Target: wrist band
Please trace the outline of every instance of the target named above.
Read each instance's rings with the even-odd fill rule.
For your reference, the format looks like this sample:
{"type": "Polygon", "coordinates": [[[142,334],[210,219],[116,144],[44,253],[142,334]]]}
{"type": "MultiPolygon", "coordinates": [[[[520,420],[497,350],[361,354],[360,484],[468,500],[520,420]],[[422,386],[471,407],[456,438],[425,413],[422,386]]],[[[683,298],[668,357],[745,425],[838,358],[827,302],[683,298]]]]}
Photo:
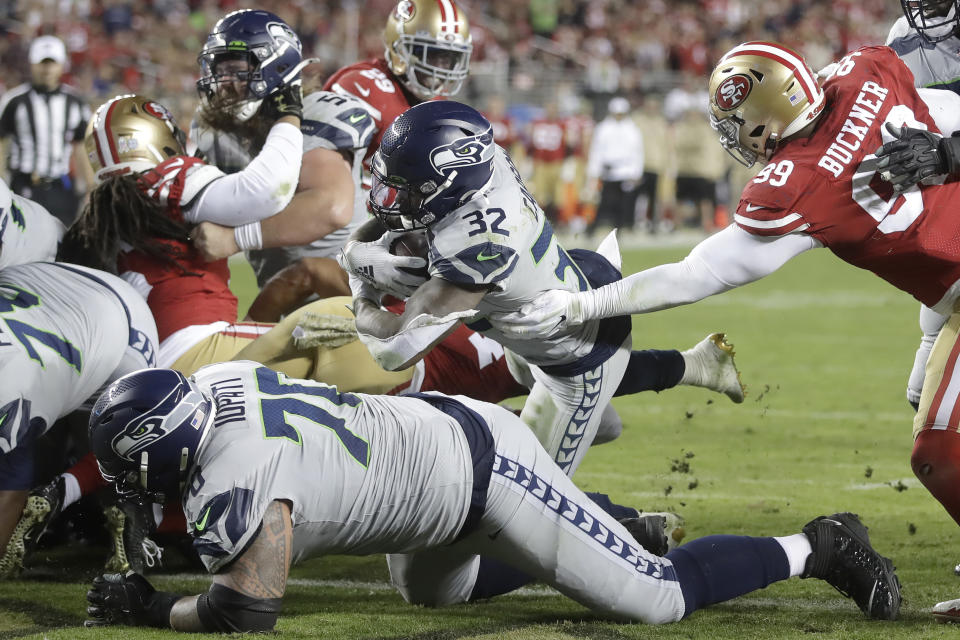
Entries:
{"type": "Polygon", "coordinates": [[[234,235],[237,246],[240,250],[261,249],[263,244],[261,223],[258,221],[239,226],[234,229],[234,235]]]}

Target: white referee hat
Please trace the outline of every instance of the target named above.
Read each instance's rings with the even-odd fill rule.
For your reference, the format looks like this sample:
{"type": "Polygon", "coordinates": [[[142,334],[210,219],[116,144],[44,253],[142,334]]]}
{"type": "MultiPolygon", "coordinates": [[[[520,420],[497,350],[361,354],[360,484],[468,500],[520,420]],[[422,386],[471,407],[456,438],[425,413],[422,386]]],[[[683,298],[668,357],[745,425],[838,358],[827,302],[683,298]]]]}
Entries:
{"type": "Polygon", "coordinates": [[[49,59],[61,64],[65,63],[67,59],[66,51],[64,43],[58,37],[47,35],[35,38],[32,42],[29,49],[29,60],[30,64],[37,64],[45,60],[49,59]]]}

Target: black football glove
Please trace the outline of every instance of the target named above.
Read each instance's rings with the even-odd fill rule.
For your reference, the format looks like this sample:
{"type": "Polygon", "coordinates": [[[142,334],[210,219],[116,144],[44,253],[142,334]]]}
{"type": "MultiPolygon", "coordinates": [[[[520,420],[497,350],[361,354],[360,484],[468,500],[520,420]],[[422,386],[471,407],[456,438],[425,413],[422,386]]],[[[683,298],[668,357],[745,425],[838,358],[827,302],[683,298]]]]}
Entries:
{"type": "Polygon", "coordinates": [[[88,602],[87,613],[90,618],[84,622],[84,626],[89,627],[115,625],[169,627],[169,617],[173,604],[180,596],[158,591],[141,575],[131,571],[126,574],[106,574],[95,577],[86,597],[88,602]]]}
{"type": "Polygon", "coordinates": [[[877,167],[882,179],[890,182],[898,193],[904,191],[926,178],[957,173],[960,169],[960,138],[956,137],[945,138],[935,133],[905,126],[899,127],[887,122],[886,128],[896,138],[882,146],[874,153],[878,159],[877,167]]]}
{"type": "Polygon", "coordinates": [[[265,98],[260,110],[261,114],[269,120],[275,121],[285,116],[294,116],[302,120],[303,105],[302,90],[302,81],[298,78],[279,91],[265,98]]]}

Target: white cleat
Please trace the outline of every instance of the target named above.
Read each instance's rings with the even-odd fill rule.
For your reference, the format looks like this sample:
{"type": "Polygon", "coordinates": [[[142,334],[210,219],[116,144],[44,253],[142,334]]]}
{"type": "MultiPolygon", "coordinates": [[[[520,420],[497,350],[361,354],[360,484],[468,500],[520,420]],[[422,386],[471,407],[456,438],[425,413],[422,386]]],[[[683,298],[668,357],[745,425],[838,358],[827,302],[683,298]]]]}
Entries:
{"type": "Polygon", "coordinates": [[[960,623],[960,599],[955,599],[936,604],[930,612],[938,622],[947,623],[960,623]]]}
{"type": "Polygon", "coordinates": [[[736,404],[744,401],[745,391],[739,372],[735,366],[733,345],[727,342],[724,333],[714,333],[709,335],[692,348],[682,352],[686,366],[685,373],[679,383],[707,388],[726,395],[736,404]]]}

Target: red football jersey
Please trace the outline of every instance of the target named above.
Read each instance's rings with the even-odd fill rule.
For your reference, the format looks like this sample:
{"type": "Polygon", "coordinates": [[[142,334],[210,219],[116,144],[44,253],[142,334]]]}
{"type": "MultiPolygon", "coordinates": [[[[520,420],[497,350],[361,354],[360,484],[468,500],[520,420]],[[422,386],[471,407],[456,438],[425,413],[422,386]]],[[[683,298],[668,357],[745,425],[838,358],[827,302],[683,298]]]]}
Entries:
{"type": "Polygon", "coordinates": [[[368,147],[364,160],[365,166],[369,166],[369,161],[373,154],[379,147],[383,134],[395,118],[415,104],[415,99],[405,92],[400,82],[396,80],[383,58],[377,58],[347,66],[334,73],[324,84],[323,89],[337,93],[353,95],[367,104],[369,112],[376,122],[377,130],[368,147]]]}
{"type": "Polygon", "coordinates": [[[530,126],[530,146],[529,153],[533,159],[548,162],[553,162],[563,160],[566,154],[565,143],[565,131],[563,119],[535,119],[530,126]]]}
{"type": "MultiPolygon", "coordinates": [[[[226,259],[207,263],[191,244],[180,241],[163,239],[157,241],[175,262],[176,266],[140,252],[122,252],[118,258],[119,273],[133,272],[140,274],[150,287],[147,302],[155,318],[160,341],[186,326],[208,324],[219,321],[236,322],[238,311],[238,301],[229,288],[229,270],[226,259]]],[[[186,198],[194,198],[211,179],[210,171],[200,171],[207,165],[197,158],[178,156],[165,161],[142,175],[149,186],[148,194],[164,206],[169,217],[176,221],[183,221],[182,207],[190,203],[186,198]]]]}
{"type": "Polygon", "coordinates": [[[420,388],[424,391],[437,391],[450,395],[466,395],[472,398],[493,403],[498,403],[508,398],[526,394],[530,391],[514,379],[507,366],[503,347],[497,342],[461,325],[435,347],[424,357],[424,379],[420,388]]]}
{"type": "Polygon", "coordinates": [[[736,223],[750,233],[763,236],[777,236],[792,232],[808,233],[846,262],[871,271],[929,306],[935,306],[960,278],[960,229],[955,212],[960,189],[955,181],[941,186],[922,186],[895,197],[891,186],[878,177],[874,152],[892,137],[884,126],[888,123],[938,130],[914,87],[912,74],[895,53],[888,47],[865,47],[844,57],[836,74],[824,83],[825,105],[813,135],[785,143],[743,191],[735,216],[736,223]]]}
{"type": "Polygon", "coordinates": [[[490,123],[492,128],[495,142],[509,151],[510,147],[517,141],[517,136],[513,121],[509,116],[505,115],[498,117],[493,117],[485,113],[484,115],[490,123]]]}

